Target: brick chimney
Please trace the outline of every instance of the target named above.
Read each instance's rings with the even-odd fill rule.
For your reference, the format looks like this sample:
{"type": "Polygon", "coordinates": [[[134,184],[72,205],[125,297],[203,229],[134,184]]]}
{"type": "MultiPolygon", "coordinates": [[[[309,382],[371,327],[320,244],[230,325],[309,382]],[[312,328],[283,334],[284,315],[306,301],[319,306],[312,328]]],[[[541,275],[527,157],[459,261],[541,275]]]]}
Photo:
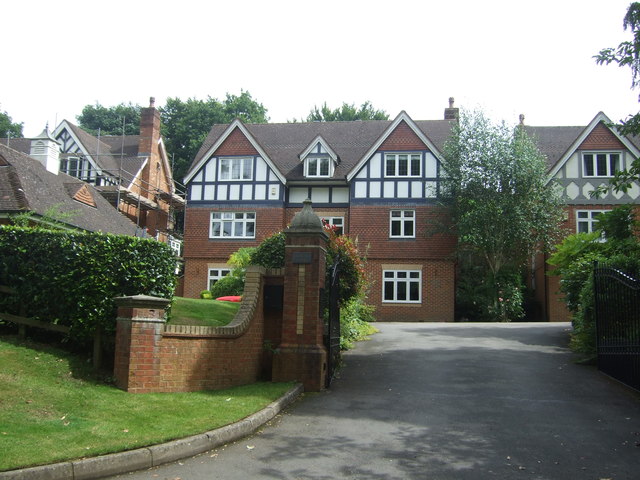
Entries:
{"type": "Polygon", "coordinates": [[[150,96],[150,104],[148,108],[141,108],[140,125],[140,134],[138,148],[138,156],[150,156],[153,152],[157,150],[157,145],[160,138],[160,113],[155,107],[155,98],[150,96]]]}
{"type": "Polygon", "coordinates": [[[457,120],[459,116],[459,108],[455,108],[454,105],[454,97],[450,97],[449,100],[449,107],[445,108],[444,115],[444,119],[447,120],[457,120]]]}

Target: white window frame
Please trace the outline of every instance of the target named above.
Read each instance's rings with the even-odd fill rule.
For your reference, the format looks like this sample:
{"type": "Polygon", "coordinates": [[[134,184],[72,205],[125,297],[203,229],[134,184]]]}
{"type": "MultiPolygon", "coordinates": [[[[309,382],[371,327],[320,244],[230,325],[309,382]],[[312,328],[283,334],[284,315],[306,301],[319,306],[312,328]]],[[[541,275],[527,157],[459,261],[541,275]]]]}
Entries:
{"type": "Polygon", "coordinates": [[[256,224],[256,212],[228,212],[211,212],[210,219],[210,225],[209,238],[216,239],[251,239],[255,238],[256,224]]]}
{"type": "Polygon", "coordinates": [[[590,233],[595,231],[597,226],[598,222],[595,217],[600,214],[609,212],[612,210],[576,210],[576,233],[590,233]],[[588,226],[586,232],[581,232],[580,228],[580,224],[588,226]]]}
{"type": "Polygon", "coordinates": [[[221,181],[244,181],[253,179],[253,164],[254,160],[253,157],[220,157],[218,163],[218,179],[221,181]],[[224,167],[228,164],[228,168],[224,167]]]}
{"type": "Polygon", "coordinates": [[[384,160],[384,174],[385,178],[415,178],[422,177],[422,154],[413,152],[398,152],[396,153],[385,153],[384,160]],[[407,167],[406,173],[401,173],[400,170],[402,159],[402,157],[406,157],[407,167]],[[414,159],[418,160],[418,172],[414,174],[412,167],[413,161],[414,159]],[[389,165],[393,163],[393,172],[389,173],[389,165]]]}
{"type": "Polygon", "coordinates": [[[340,234],[344,234],[344,217],[338,216],[325,216],[327,217],[322,217],[323,222],[327,224],[337,228],[341,230],[337,233],[340,235],[340,234]]]}
{"type": "Polygon", "coordinates": [[[216,267],[208,269],[208,280],[207,284],[208,286],[208,290],[211,290],[213,286],[217,281],[230,274],[231,270],[230,268],[221,268],[216,267]]]}
{"type": "Polygon", "coordinates": [[[422,274],[421,270],[383,270],[382,275],[382,303],[406,303],[417,304],[422,303],[422,274]],[[417,284],[417,298],[411,298],[411,284],[417,284]],[[387,298],[387,288],[389,285],[392,289],[392,298],[387,298]]]}
{"type": "Polygon", "coordinates": [[[415,238],[416,228],[416,214],[415,210],[407,209],[394,209],[389,212],[389,238],[415,238]],[[406,234],[406,227],[409,222],[412,226],[412,234],[406,234]],[[400,233],[394,235],[394,223],[399,224],[400,233]],[[394,213],[399,213],[399,215],[394,215],[394,213]]]}
{"type": "Polygon", "coordinates": [[[314,178],[326,178],[332,176],[332,161],[329,155],[313,155],[307,157],[304,164],[305,166],[305,177],[314,178]],[[322,169],[323,163],[326,167],[326,173],[322,173],[322,169]],[[314,168],[311,167],[315,164],[314,168]]]}
{"type": "Polygon", "coordinates": [[[614,151],[611,152],[599,151],[593,152],[582,152],[582,157],[583,177],[588,178],[608,178],[613,176],[616,170],[623,170],[623,157],[622,152],[614,151]],[[606,170],[606,174],[599,174],[598,169],[598,164],[599,158],[597,157],[602,157],[605,162],[606,170]],[[591,163],[593,174],[589,175],[588,173],[587,162],[591,163]],[[612,156],[617,156],[617,167],[612,164],[612,156]]]}

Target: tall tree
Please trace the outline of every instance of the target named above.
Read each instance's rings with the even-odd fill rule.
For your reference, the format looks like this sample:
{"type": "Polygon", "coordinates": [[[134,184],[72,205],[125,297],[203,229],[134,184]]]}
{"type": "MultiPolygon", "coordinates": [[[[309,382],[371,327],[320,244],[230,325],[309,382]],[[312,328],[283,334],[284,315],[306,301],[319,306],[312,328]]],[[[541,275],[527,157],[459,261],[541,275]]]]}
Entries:
{"type": "Polygon", "coordinates": [[[139,135],[140,112],[142,108],[138,105],[122,103],[112,107],[105,107],[97,102],[95,105],[86,105],[83,109],[81,114],[76,117],[79,126],[93,135],[97,135],[99,130],[101,135],[119,135],[123,134],[123,124],[124,126],[124,135],[139,135]]]}
{"type": "MultiPolygon", "coordinates": [[[[630,66],[632,74],[631,88],[634,89],[640,86],[640,2],[632,2],[629,7],[623,21],[624,30],[629,29],[633,36],[633,40],[621,42],[617,47],[603,49],[594,57],[599,65],[615,63],[622,67],[630,66]]],[[[615,172],[614,176],[610,181],[608,186],[601,186],[594,192],[595,196],[602,195],[612,188],[616,193],[620,191],[626,192],[634,182],[640,181],[640,159],[636,159],[626,170],[615,172]]],[[[620,133],[624,135],[640,135],[640,112],[634,114],[630,114],[625,120],[621,120],[617,127],[620,133]]]]}
{"type": "Polygon", "coordinates": [[[551,245],[561,219],[561,200],[551,184],[547,183],[546,162],[533,141],[522,128],[492,123],[481,111],[469,112],[463,111],[444,149],[443,169],[443,189],[459,239],[458,253],[460,257],[472,259],[475,264],[483,266],[489,299],[496,312],[500,312],[500,302],[506,302],[505,295],[509,289],[515,292],[512,305],[523,298],[513,289],[511,273],[518,272],[540,246],[551,245]]]}
{"type": "Polygon", "coordinates": [[[345,101],[340,108],[330,109],[325,102],[321,108],[315,106],[310,112],[306,119],[307,122],[322,121],[320,122],[339,121],[370,120],[389,120],[389,115],[383,110],[376,110],[368,100],[358,107],[354,104],[349,105],[345,101]]]}
{"type": "Polygon", "coordinates": [[[178,98],[168,98],[165,106],[160,108],[163,125],[162,133],[166,143],[167,149],[174,157],[174,178],[180,181],[186,173],[190,164],[213,125],[229,123],[237,118],[247,123],[264,123],[268,121],[267,110],[262,104],[252,98],[249,92],[241,91],[240,96],[227,94],[225,100],[221,101],[211,97],[204,100],[200,100],[193,98],[183,101],[178,98]]]}
{"type": "Polygon", "coordinates": [[[13,122],[12,118],[4,111],[0,111],[0,137],[9,137],[14,138],[23,137],[23,123],[17,123],[13,122]]]}

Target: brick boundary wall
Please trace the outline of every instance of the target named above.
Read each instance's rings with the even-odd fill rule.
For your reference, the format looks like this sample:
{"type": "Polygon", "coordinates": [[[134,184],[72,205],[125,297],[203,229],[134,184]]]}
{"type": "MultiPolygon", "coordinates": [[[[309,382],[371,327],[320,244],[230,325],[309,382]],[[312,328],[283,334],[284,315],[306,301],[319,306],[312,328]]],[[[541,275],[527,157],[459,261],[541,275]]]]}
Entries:
{"type": "MultiPolygon", "coordinates": [[[[164,316],[164,308],[169,302],[151,297],[125,297],[117,299],[118,311],[115,364],[114,372],[117,387],[133,393],[198,391],[221,389],[252,383],[258,380],[262,372],[270,370],[263,364],[270,359],[265,349],[263,295],[266,269],[254,266],[247,269],[242,305],[230,325],[219,327],[206,327],[167,325],[164,316]],[[146,307],[145,301],[151,303],[146,307]]],[[[269,271],[268,275],[273,278],[282,275],[282,271],[269,271]]]]}

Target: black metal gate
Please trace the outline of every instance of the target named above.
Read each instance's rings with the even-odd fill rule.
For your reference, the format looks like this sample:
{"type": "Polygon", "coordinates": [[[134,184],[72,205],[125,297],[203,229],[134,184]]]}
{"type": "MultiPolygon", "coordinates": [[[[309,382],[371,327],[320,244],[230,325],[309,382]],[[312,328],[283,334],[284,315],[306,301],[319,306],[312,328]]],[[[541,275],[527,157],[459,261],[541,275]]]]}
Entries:
{"type": "Polygon", "coordinates": [[[640,390],[640,280],[634,278],[617,268],[601,263],[596,263],[594,267],[594,281],[595,307],[598,368],[603,372],[635,389],[640,390]]]}
{"type": "Polygon", "coordinates": [[[340,343],[340,310],[338,301],[339,269],[337,261],[331,268],[328,302],[328,314],[325,318],[324,344],[327,350],[327,375],[326,386],[329,387],[337,369],[340,363],[341,354],[340,343]]]}

